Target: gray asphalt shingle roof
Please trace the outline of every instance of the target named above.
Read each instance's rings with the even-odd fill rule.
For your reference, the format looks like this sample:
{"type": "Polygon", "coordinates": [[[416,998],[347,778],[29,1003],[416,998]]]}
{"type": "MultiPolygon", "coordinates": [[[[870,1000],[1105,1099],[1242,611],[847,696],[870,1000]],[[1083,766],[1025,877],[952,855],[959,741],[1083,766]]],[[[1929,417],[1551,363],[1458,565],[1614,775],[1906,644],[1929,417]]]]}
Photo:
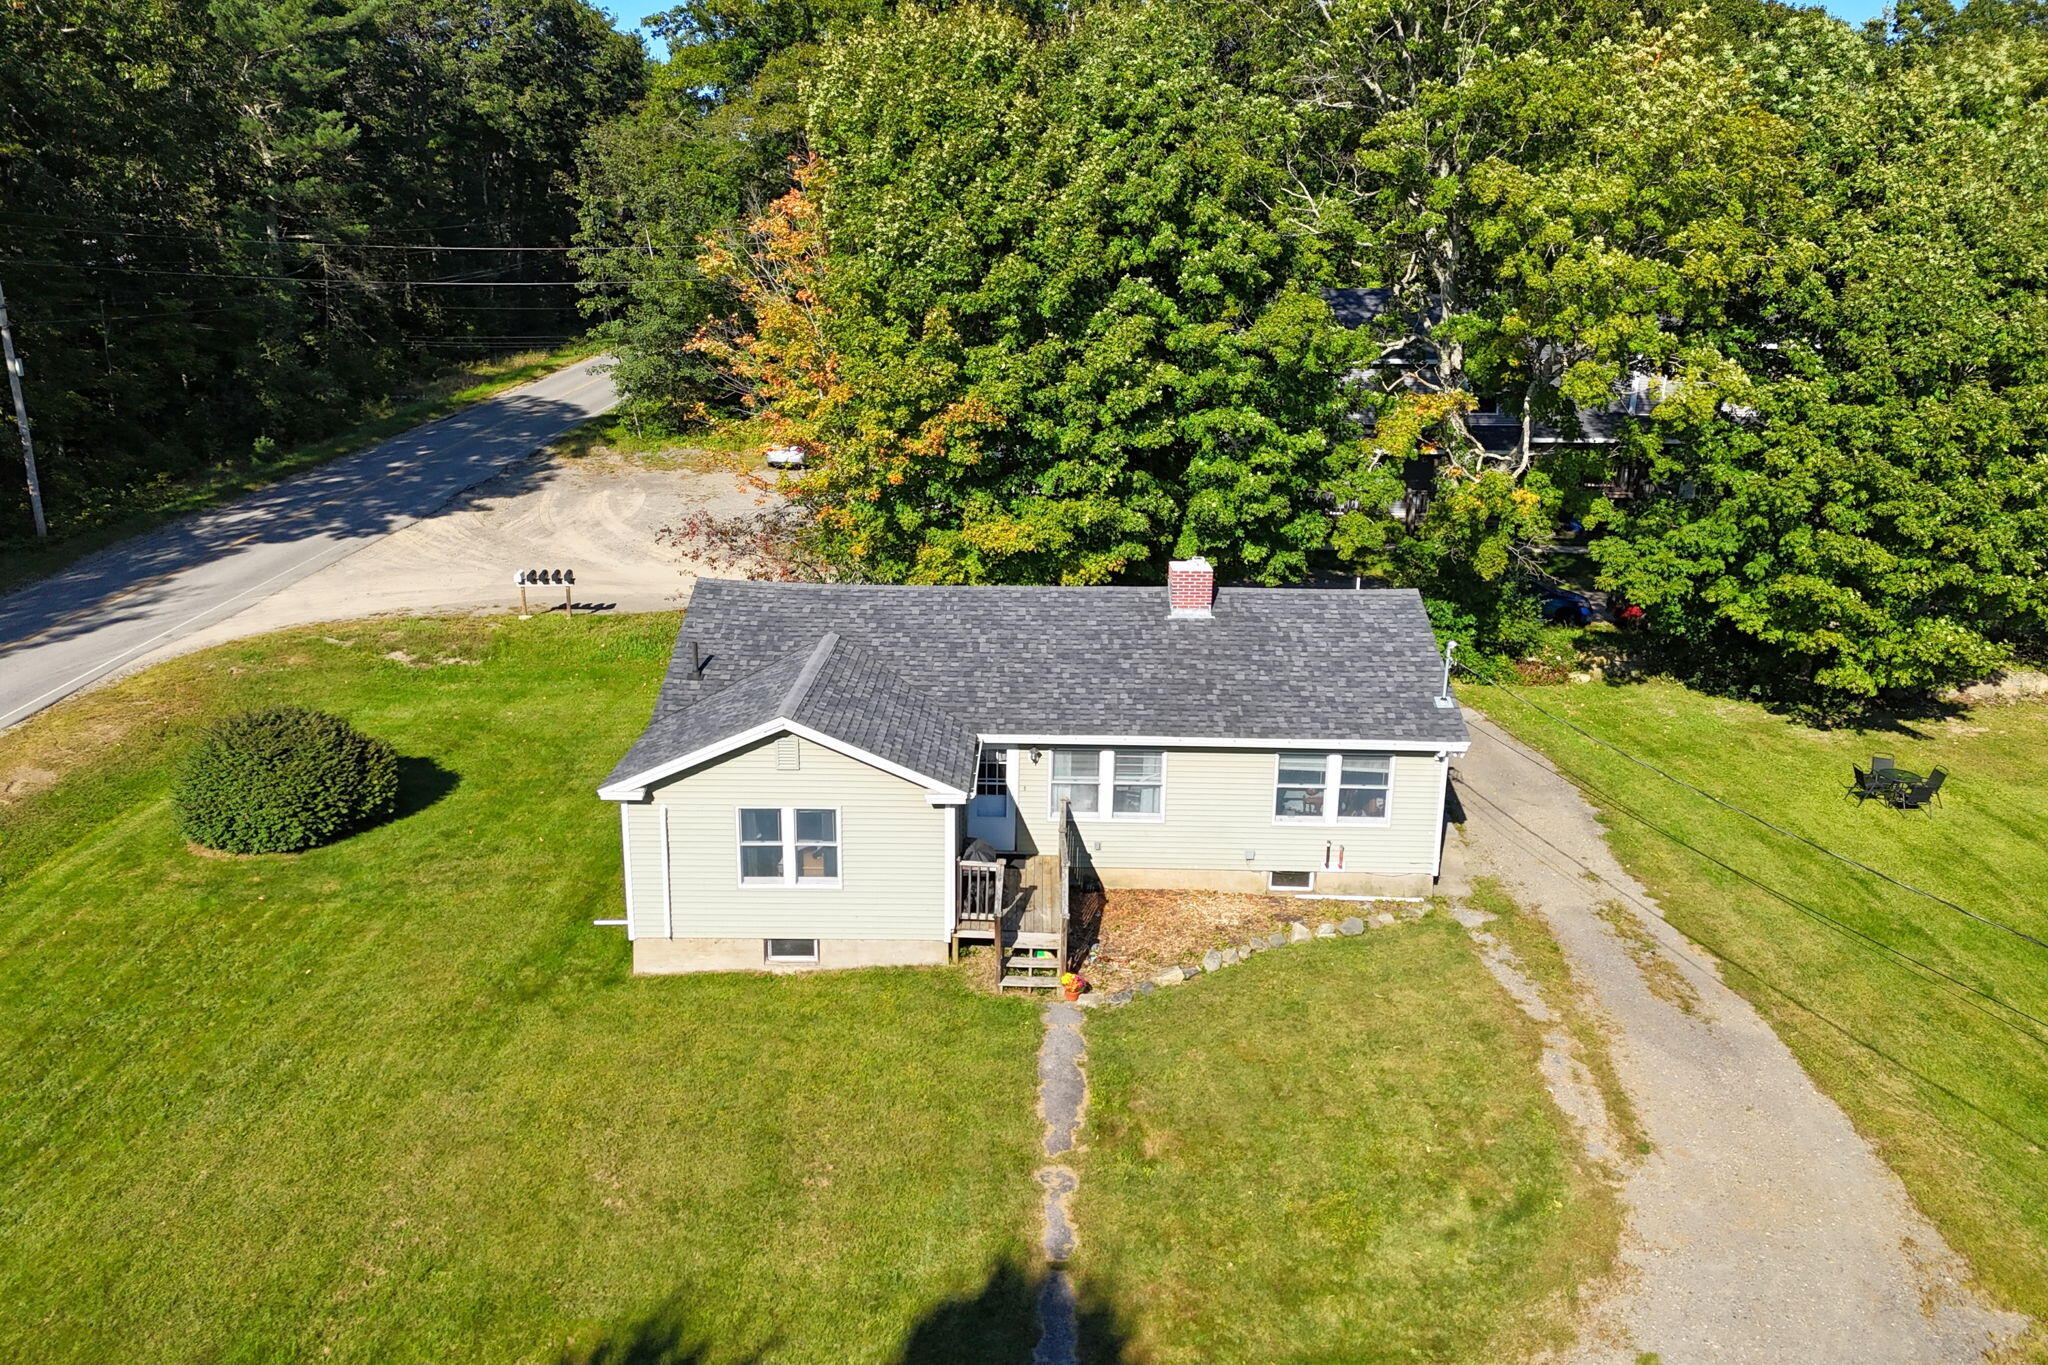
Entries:
{"type": "Polygon", "coordinates": [[[1147,736],[1205,739],[1462,744],[1467,736],[1459,711],[1434,706],[1442,666],[1420,598],[1413,590],[1218,589],[1212,618],[1170,618],[1165,588],[925,587],[779,583],[700,579],[649,727],[612,776],[615,782],[782,714],[964,791],[973,777],[975,734],[1147,736]],[[822,646],[823,654],[794,716],[778,709],[822,646]],[[702,684],[691,681],[693,642],[702,663],[702,684]]]}
{"type": "Polygon", "coordinates": [[[966,791],[974,779],[978,748],[975,728],[879,664],[870,652],[828,631],[804,647],[752,669],[715,670],[706,655],[702,687],[691,683],[687,643],[680,643],[652,723],[617,766],[608,781],[619,781],[778,719],[807,726],[924,776],[966,791]]]}

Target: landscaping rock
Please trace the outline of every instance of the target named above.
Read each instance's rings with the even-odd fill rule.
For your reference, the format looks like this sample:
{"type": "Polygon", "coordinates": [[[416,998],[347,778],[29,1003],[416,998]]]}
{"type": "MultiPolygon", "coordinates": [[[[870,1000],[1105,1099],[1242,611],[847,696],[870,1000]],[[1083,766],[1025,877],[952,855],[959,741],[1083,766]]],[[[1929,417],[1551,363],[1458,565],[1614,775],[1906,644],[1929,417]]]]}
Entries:
{"type": "Polygon", "coordinates": [[[1136,992],[1135,988],[1127,987],[1109,995],[1106,1002],[1111,1005],[1121,1005],[1130,1001],[1136,992]]]}
{"type": "Polygon", "coordinates": [[[1203,967],[1205,971],[1212,972],[1219,971],[1225,964],[1224,953],[1213,949],[1204,954],[1203,967]]]}
{"type": "Polygon", "coordinates": [[[1233,946],[1222,949],[1223,965],[1236,965],[1243,959],[1243,955],[1237,947],[1233,946]]]}
{"type": "Polygon", "coordinates": [[[1269,947],[1274,948],[1285,946],[1288,936],[1284,933],[1274,933],[1267,937],[1266,942],[1269,947]]]}
{"type": "Polygon", "coordinates": [[[1254,937],[1239,948],[1241,960],[1247,959],[1258,952],[1263,951],[1267,946],[1263,940],[1254,937]]]}
{"type": "Polygon", "coordinates": [[[1180,984],[1184,980],[1179,967],[1173,967],[1153,978],[1158,986],[1168,986],[1180,984]]]}
{"type": "Polygon", "coordinates": [[[1395,918],[1391,913],[1382,912],[1373,916],[1373,924],[1379,927],[1392,927],[1396,922],[1395,918]]]}
{"type": "Polygon", "coordinates": [[[1337,936],[1337,926],[1332,922],[1325,921],[1317,926],[1313,936],[1320,938],[1328,938],[1337,936]]]}
{"type": "Polygon", "coordinates": [[[1156,992],[1157,988],[1156,982],[1151,980],[1139,982],[1134,989],[1139,996],[1149,995],[1156,992]]]}
{"type": "Polygon", "coordinates": [[[1291,925],[1287,935],[1288,943],[1307,943],[1314,937],[1304,922],[1291,925]]]}
{"type": "Polygon", "coordinates": [[[1355,936],[1363,933],[1365,928],[1363,920],[1355,916],[1346,918],[1338,924],[1338,931],[1347,936],[1355,936]]]}

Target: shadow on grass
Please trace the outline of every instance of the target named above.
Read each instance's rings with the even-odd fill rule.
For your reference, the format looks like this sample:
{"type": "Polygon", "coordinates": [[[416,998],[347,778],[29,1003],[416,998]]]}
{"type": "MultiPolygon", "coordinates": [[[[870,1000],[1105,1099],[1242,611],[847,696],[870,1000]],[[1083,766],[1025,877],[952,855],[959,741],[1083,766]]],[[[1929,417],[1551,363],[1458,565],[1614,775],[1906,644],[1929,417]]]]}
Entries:
{"type": "MultiPolygon", "coordinates": [[[[707,1365],[713,1358],[713,1343],[691,1329],[689,1299],[681,1294],[672,1296],[645,1317],[586,1348],[573,1348],[558,1356],[558,1365],[707,1365]]],[[[737,1365],[756,1365],[764,1358],[760,1350],[739,1356],[721,1353],[716,1358],[737,1365]]]]}
{"type": "Polygon", "coordinates": [[[430,757],[400,757],[397,762],[398,792],[394,810],[387,819],[378,823],[389,823],[405,819],[429,808],[451,793],[460,785],[461,776],[430,757]]]}
{"type": "MultiPolygon", "coordinates": [[[[1030,1365],[1039,1335],[1034,1308],[1045,1281],[1043,1272],[1028,1272],[1006,1259],[992,1267],[979,1291],[944,1300],[931,1308],[909,1329],[893,1365],[1030,1365]]],[[[755,1365],[774,1354],[775,1342],[739,1352],[722,1346],[694,1327],[689,1297],[674,1295],[647,1315],[587,1347],[574,1348],[557,1356],[557,1365],[708,1365],[713,1361],[755,1365]]],[[[1077,1308],[1079,1346],[1078,1359],[1091,1365],[1120,1365],[1127,1357],[1127,1338],[1113,1310],[1096,1297],[1084,1294],[1077,1308]]]]}

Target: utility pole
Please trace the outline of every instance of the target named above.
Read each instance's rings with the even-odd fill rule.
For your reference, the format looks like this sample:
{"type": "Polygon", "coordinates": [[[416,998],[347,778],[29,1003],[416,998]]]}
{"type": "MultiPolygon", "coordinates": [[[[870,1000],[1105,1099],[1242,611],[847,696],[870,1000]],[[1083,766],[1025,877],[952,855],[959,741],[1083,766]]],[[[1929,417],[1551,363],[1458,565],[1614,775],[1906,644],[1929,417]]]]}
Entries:
{"type": "Polygon", "coordinates": [[[47,537],[48,533],[39,484],[30,429],[21,382],[24,367],[15,350],[3,286],[0,286],[0,351],[4,351],[4,359],[22,448],[27,484],[37,537],[47,537]]]}

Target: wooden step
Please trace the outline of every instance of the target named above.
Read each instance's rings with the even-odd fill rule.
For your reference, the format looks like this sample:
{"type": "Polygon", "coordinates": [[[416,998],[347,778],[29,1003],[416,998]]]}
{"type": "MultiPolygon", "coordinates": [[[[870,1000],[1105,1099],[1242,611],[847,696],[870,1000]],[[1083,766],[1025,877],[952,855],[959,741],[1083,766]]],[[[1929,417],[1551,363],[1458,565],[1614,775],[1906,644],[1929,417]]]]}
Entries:
{"type": "Polygon", "coordinates": [[[1055,933],[1029,932],[1019,932],[1010,939],[1010,946],[1017,949],[1029,949],[1036,948],[1057,950],[1060,945],[1060,936],[1055,933]]]}
{"type": "Polygon", "coordinates": [[[1027,988],[1050,989],[1059,987],[1060,983],[1057,977],[1014,975],[1005,975],[1000,982],[1001,988],[1027,988]]]}

